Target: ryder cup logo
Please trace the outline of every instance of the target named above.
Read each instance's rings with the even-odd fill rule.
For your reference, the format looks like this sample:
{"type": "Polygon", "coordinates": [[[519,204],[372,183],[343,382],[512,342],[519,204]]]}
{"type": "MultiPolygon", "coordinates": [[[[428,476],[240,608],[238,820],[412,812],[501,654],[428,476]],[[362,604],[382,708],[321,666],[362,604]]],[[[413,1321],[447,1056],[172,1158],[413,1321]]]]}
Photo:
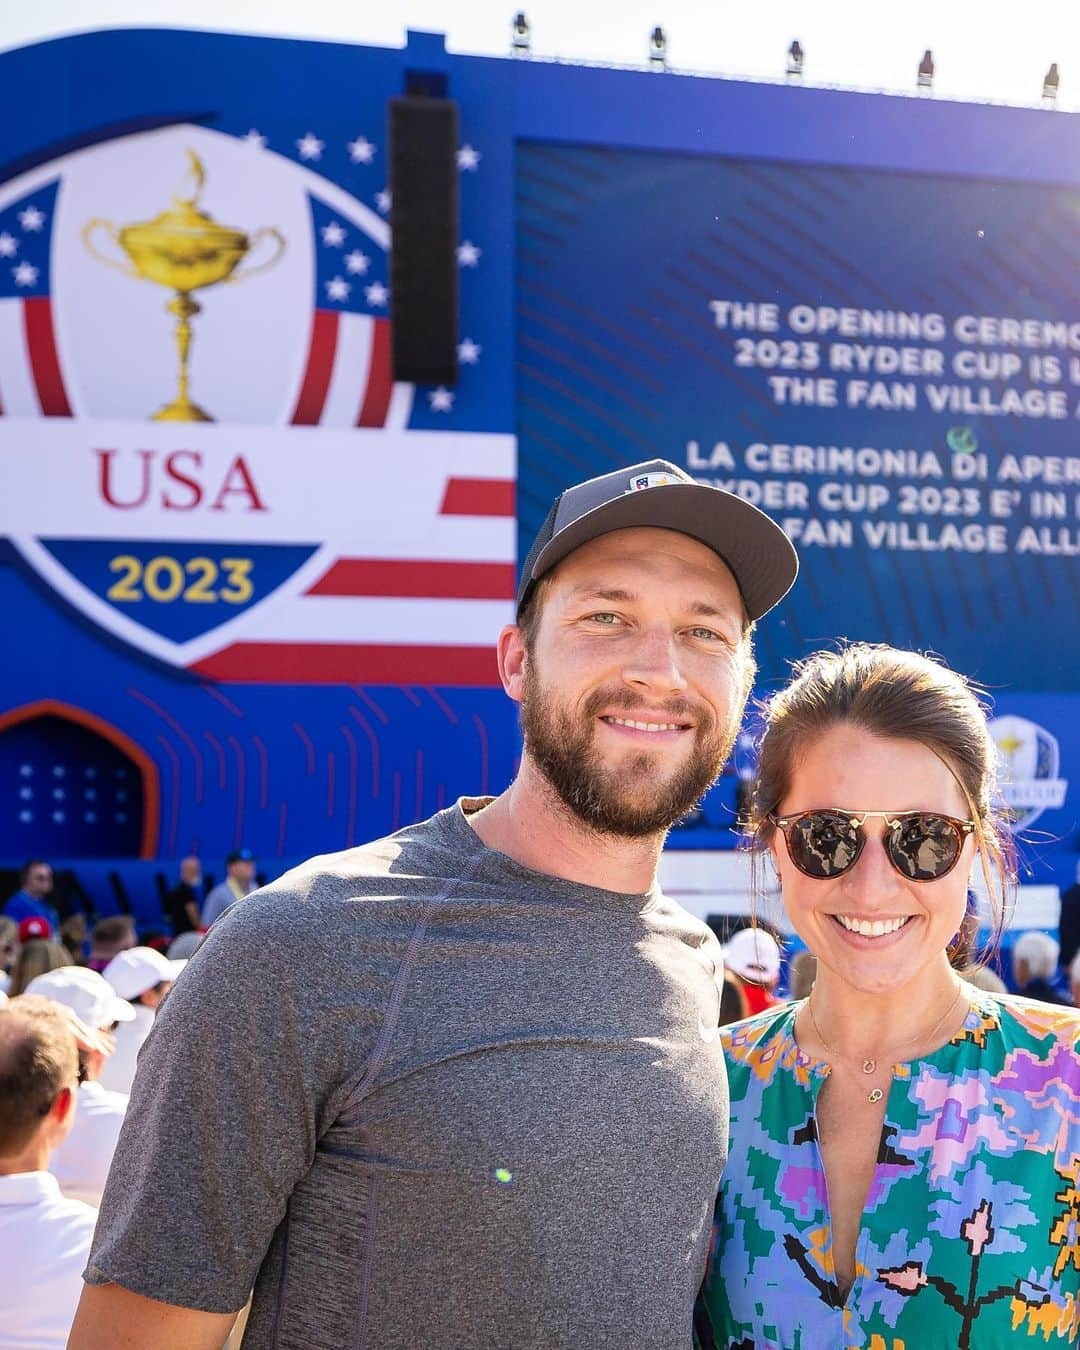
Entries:
{"type": "Polygon", "coordinates": [[[1018,831],[1029,826],[1047,809],[1058,809],[1063,805],[1068,782],[1059,777],[1060,755],[1058,741],[1049,731],[1035,723],[1013,714],[992,719],[988,726],[998,752],[998,771],[1003,799],[1010,812],[1012,830],[1018,831]]]}

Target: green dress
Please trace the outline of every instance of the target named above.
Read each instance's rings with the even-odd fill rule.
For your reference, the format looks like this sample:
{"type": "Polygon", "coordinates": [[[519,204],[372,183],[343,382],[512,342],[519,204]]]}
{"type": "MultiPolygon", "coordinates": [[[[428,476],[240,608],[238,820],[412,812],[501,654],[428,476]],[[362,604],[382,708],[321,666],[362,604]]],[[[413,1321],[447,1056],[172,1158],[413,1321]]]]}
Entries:
{"type": "Polygon", "coordinates": [[[840,1297],[833,1264],[829,1207],[816,1127],[815,1104],[829,1067],[801,1051],[792,1034],[798,1002],[722,1028],[731,1093],[730,1151],[718,1195],[714,1249],[696,1315],[696,1341],[708,1350],[829,1350],[833,1347],[865,1347],[869,1350],[994,1350],[998,1347],[1077,1345],[1080,1330],[1080,1011],[1013,997],[988,995],[973,988],[966,1022],[949,1043],[930,1056],[895,1067],[874,1174],[856,1246],[856,1279],[845,1301],[840,1297]]]}

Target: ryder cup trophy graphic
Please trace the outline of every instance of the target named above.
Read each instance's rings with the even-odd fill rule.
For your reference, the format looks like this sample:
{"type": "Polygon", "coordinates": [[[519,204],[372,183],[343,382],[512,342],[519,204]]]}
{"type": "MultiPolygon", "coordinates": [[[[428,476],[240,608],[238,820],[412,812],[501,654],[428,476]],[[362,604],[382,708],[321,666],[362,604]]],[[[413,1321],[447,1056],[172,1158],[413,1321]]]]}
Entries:
{"type": "Polygon", "coordinates": [[[175,399],[154,413],[152,420],[209,422],[215,419],[189,398],[189,358],[192,336],[191,319],[202,310],[190,293],[221,283],[236,283],[271,268],[285,251],[285,240],[277,229],[263,226],[249,234],[240,229],[219,224],[198,207],[206,175],[200,158],[188,149],[189,169],[195,189],[191,196],[173,196],[172,206],[151,220],[118,228],[106,219],[91,219],[82,230],[83,242],[94,257],[130,277],[154,282],[176,292],[165,308],[176,317],[175,339],[178,353],[177,393],[175,399]],[[272,239],[277,247],[269,259],[238,272],[241,262],[256,249],[262,239],[272,239]],[[100,228],[127,257],[127,264],[97,250],[92,237],[100,228]]]}

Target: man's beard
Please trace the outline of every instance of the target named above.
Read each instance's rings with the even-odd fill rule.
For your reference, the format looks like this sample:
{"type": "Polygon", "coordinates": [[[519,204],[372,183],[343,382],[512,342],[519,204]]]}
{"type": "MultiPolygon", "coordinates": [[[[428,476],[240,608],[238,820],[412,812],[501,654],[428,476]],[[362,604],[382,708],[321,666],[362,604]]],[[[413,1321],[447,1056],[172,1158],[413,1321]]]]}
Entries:
{"type": "MultiPolygon", "coordinates": [[[[691,811],[716,780],[731,751],[741,719],[741,708],[734,709],[727,725],[719,727],[712,710],[680,700],[668,700],[661,705],[668,720],[694,722],[692,751],[684,764],[674,769],[667,781],[658,777],[659,762],[655,752],[629,753],[607,766],[596,744],[596,723],[601,712],[622,712],[631,718],[646,705],[628,689],[607,692],[599,690],[587,697],[577,716],[559,705],[540,684],[533,661],[521,705],[521,720],[527,751],[564,806],[586,827],[602,833],[637,839],[665,831],[691,811]]],[[[647,706],[658,711],[655,701],[647,706]]]]}

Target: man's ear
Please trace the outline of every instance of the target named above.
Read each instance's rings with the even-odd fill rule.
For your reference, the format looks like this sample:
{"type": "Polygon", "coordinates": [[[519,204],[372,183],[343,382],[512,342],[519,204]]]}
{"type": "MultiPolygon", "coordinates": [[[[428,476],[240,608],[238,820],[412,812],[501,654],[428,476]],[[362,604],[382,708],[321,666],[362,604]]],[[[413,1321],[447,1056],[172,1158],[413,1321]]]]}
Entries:
{"type": "Polygon", "coordinates": [[[508,625],[500,632],[497,645],[497,657],[500,676],[504,689],[510,698],[517,702],[521,702],[523,697],[524,674],[527,657],[524,639],[521,629],[516,625],[508,625]]]}
{"type": "Polygon", "coordinates": [[[66,1087],[59,1092],[54,1100],[49,1112],[55,1123],[59,1125],[64,1124],[73,1108],[75,1100],[72,1089],[66,1087]]]}

